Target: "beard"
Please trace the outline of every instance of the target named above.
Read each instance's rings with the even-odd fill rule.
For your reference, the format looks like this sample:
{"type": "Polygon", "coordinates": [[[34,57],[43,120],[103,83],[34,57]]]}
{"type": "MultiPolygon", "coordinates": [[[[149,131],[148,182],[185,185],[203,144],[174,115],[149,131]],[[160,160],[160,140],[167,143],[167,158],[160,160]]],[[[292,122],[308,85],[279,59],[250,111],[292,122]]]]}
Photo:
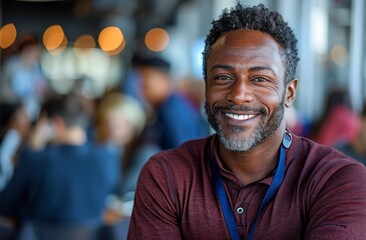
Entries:
{"type": "Polygon", "coordinates": [[[248,151],[252,149],[262,142],[269,136],[277,130],[281,123],[283,119],[284,115],[284,103],[285,99],[283,95],[281,102],[275,107],[273,113],[266,122],[265,116],[269,115],[266,108],[251,108],[244,106],[237,106],[233,105],[225,106],[216,105],[212,110],[208,108],[207,102],[205,102],[204,106],[208,119],[208,121],[213,129],[217,132],[219,139],[226,149],[233,151],[240,152],[248,151]],[[246,131],[244,127],[229,125],[226,126],[227,130],[234,135],[237,133],[238,137],[233,136],[229,137],[224,135],[223,128],[219,123],[218,116],[219,112],[229,110],[244,111],[259,112],[260,120],[259,124],[251,135],[247,137],[243,138],[239,137],[239,134],[246,131]]]}

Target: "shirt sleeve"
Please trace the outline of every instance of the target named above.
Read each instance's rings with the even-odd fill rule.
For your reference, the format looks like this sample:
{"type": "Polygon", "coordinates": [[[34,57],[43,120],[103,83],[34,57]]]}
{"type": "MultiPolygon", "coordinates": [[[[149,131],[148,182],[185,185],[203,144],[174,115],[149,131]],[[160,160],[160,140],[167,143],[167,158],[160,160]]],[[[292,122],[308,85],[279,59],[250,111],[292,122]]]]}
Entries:
{"type": "Polygon", "coordinates": [[[309,222],[308,226],[305,232],[305,239],[309,239],[313,240],[320,239],[366,239],[366,168],[358,164],[351,164],[339,169],[328,179],[324,185],[320,184],[321,188],[314,197],[313,204],[310,209],[309,222]]]}
{"type": "Polygon", "coordinates": [[[28,171],[31,171],[31,167],[29,163],[28,164],[28,159],[22,158],[22,155],[19,160],[19,164],[14,168],[14,174],[4,189],[0,193],[0,215],[8,217],[13,217],[18,218],[21,213],[20,207],[25,199],[25,195],[27,188],[28,171]]]}
{"type": "Polygon", "coordinates": [[[138,182],[133,211],[129,228],[128,239],[134,240],[139,239],[173,239],[177,240],[182,239],[180,230],[174,191],[172,183],[172,179],[164,162],[156,158],[152,158],[144,167],[141,172],[138,182]]]}

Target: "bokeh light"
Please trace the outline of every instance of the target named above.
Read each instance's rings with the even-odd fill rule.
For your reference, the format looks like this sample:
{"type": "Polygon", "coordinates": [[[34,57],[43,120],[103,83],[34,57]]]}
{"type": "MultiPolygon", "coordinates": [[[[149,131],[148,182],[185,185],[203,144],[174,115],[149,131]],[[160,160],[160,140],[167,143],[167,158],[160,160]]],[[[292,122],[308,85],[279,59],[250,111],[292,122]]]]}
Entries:
{"type": "Polygon", "coordinates": [[[170,38],[168,34],[164,29],[160,28],[152,28],[154,29],[149,30],[146,35],[145,38],[145,43],[147,48],[152,51],[156,52],[163,51],[168,45],[170,41],[170,38]]]}
{"type": "Polygon", "coordinates": [[[126,45],[126,42],[124,38],[123,40],[119,47],[111,51],[105,51],[106,54],[111,56],[116,55],[122,52],[126,45]]]}
{"type": "Polygon", "coordinates": [[[94,38],[90,35],[80,35],[75,41],[74,46],[74,50],[76,54],[81,54],[85,52],[87,52],[96,47],[96,44],[94,38]]]}
{"type": "Polygon", "coordinates": [[[57,54],[61,52],[66,48],[67,44],[67,39],[61,26],[59,25],[53,25],[49,27],[48,27],[44,33],[43,38],[43,43],[46,49],[52,53],[57,54]]]}
{"type": "Polygon", "coordinates": [[[17,31],[14,24],[12,23],[11,23],[4,25],[0,30],[0,47],[4,49],[9,47],[15,42],[17,34],[17,31]]]}
{"type": "Polygon", "coordinates": [[[112,26],[110,26],[105,28],[100,32],[98,40],[99,45],[102,50],[106,53],[110,55],[114,55],[120,53],[123,49],[126,43],[122,32],[118,27],[112,26]]]}

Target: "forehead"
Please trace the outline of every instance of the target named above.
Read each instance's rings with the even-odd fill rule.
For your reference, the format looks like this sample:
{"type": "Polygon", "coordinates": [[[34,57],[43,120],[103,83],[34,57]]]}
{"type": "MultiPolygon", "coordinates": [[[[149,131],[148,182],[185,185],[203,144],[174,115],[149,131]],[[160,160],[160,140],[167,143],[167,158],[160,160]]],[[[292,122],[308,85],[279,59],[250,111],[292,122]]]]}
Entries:
{"type": "Polygon", "coordinates": [[[210,54],[208,58],[208,64],[214,62],[218,60],[225,60],[226,57],[237,57],[242,60],[253,60],[253,59],[265,61],[271,61],[273,64],[273,61],[280,61],[281,63],[282,57],[283,47],[269,34],[254,30],[237,30],[228,32],[221,35],[217,40],[211,47],[210,54]]]}

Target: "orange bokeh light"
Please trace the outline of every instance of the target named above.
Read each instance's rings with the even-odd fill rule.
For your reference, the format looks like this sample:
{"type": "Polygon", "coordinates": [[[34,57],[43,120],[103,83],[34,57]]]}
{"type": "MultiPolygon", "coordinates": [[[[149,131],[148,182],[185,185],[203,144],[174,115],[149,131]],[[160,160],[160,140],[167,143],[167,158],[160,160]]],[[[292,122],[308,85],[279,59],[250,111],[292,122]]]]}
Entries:
{"type": "Polygon", "coordinates": [[[80,54],[88,52],[96,47],[96,44],[94,38],[90,35],[80,35],[76,40],[74,44],[74,49],[75,53],[80,54]]]}
{"type": "Polygon", "coordinates": [[[124,37],[122,32],[119,28],[114,26],[110,26],[105,28],[100,32],[98,40],[99,45],[103,51],[107,53],[111,53],[119,50],[119,49],[123,50],[125,43],[124,37]]]}
{"type": "Polygon", "coordinates": [[[4,49],[9,47],[10,46],[14,43],[16,39],[17,33],[15,26],[13,23],[11,23],[4,25],[0,30],[0,47],[4,49]]]}
{"type": "Polygon", "coordinates": [[[105,51],[106,54],[111,55],[116,55],[122,52],[126,45],[126,43],[125,38],[118,48],[111,51],[105,51]]]}
{"type": "Polygon", "coordinates": [[[49,27],[48,27],[44,33],[43,38],[43,43],[47,50],[50,51],[57,50],[57,52],[64,49],[66,47],[67,43],[67,39],[61,26],[59,25],[53,25],[49,27]]]}
{"type": "Polygon", "coordinates": [[[74,47],[77,48],[86,49],[95,48],[96,44],[93,37],[90,35],[80,35],[76,40],[74,44],[74,47]]]}
{"type": "Polygon", "coordinates": [[[164,29],[160,28],[154,28],[150,30],[149,30],[146,35],[145,38],[145,43],[148,49],[152,51],[157,52],[164,50],[168,45],[170,41],[170,38],[168,34],[164,29]]]}

